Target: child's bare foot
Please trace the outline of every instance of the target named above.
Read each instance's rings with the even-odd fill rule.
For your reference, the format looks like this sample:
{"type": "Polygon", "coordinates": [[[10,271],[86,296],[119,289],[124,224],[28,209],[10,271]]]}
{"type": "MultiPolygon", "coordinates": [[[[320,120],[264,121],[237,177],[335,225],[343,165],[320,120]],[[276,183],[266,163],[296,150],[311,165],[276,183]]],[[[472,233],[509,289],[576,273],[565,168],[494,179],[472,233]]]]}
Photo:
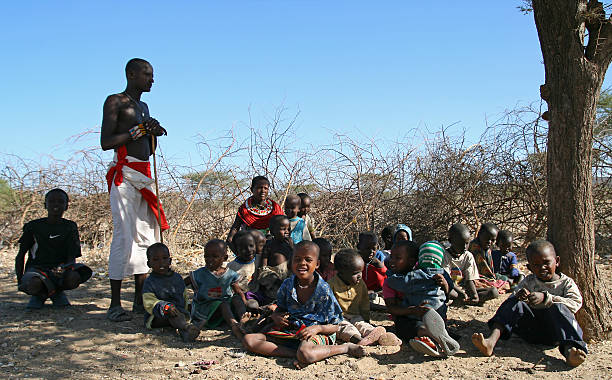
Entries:
{"type": "Polygon", "coordinates": [[[567,352],[566,359],[566,363],[572,367],[576,367],[582,364],[586,359],[587,355],[584,351],[579,349],[575,347],[571,347],[570,349],[565,352],[567,352]]]}
{"type": "Polygon", "coordinates": [[[382,346],[398,346],[402,344],[402,342],[394,333],[386,332],[380,336],[379,341],[378,339],[378,344],[382,346]]]}
{"type": "Polygon", "coordinates": [[[486,356],[491,356],[493,352],[494,347],[494,343],[485,338],[483,334],[481,333],[474,333],[472,336],[472,341],[474,345],[478,348],[481,353],[486,356]]]}
{"type": "Polygon", "coordinates": [[[231,323],[231,329],[233,333],[236,337],[240,339],[242,338],[244,334],[241,328],[241,325],[239,321],[233,320],[231,323]]]}
{"type": "Polygon", "coordinates": [[[377,342],[378,342],[379,338],[386,332],[385,328],[381,326],[374,328],[366,337],[360,340],[357,344],[362,346],[366,346],[371,345],[377,342]]]}
{"type": "Polygon", "coordinates": [[[360,345],[352,343],[345,343],[347,346],[347,354],[353,357],[359,358],[365,356],[366,353],[364,348],[360,345]]]}
{"type": "Polygon", "coordinates": [[[295,368],[300,370],[301,369],[306,368],[304,367],[308,366],[308,363],[303,363],[297,360],[294,360],[293,364],[295,368]]]}
{"type": "Polygon", "coordinates": [[[197,327],[192,324],[188,324],[185,329],[180,331],[180,334],[184,342],[193,342],[199,336],[200,332],[200,331],[197,327]]]}

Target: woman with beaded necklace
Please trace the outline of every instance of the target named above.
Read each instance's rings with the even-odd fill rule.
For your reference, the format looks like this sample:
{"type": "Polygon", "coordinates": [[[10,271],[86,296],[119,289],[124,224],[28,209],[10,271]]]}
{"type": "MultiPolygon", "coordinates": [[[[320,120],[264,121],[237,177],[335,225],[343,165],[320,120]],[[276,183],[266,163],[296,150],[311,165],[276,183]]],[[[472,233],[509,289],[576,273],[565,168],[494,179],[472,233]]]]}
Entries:
{"type": "Polygon", "coordinates": [[[251,188],[252,195],[239,208],[234,222],[228,234],[227,241],[228,245],[234,252],[233,237],[240,229],[254,229],[262,231],[266,235],[268,231],[270,218],[275,215],[283,215],[283,211],[279,204],[268,198],[270,183],[268,179],[264,176],[257,176],[252,179],[251,188]]]}

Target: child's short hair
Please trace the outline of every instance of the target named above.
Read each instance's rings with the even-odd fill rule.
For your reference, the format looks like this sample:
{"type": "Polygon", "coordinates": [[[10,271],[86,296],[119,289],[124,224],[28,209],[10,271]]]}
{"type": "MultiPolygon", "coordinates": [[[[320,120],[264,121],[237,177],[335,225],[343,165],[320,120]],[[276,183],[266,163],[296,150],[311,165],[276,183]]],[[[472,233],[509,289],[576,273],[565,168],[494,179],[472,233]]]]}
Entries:
{"type": "Polygon", "coordinates": [[[246,236],[252,236],[254,240],[255,239],[250,230],[240,230],[233,236],[232,240],[232,244],[235,245],[237,244],[238,240],[246,236]]]}
{"type": "Polygon", "coordinates": [[[480,236],[482,232],[486,231],[487,232],[491,235],[494,235],[499,232],[499,229],[496,224],[492,223],[486,223],[482,224],[478,232],[478,236],[480,236]]]}
{"type": "Polygon", "coordinates": [[[467,232],[469,234],[470,232],[468,228],[468,227],[461,223],[455,223],[449,228],[448,235],[449,238],[456,236],[462,235],[467,232]]]}
{"type": "Polygon", "coordinates": [[[352,269],[352,264],[356,258],[362,258],[357,251],[353,249],[342,249],[335,255],[334,260],[334,266],[336,270],[341,272],[352,269]]]}
{"type": "Polygon", "coordinates": [[[52,193],[58,193],[62,194],[65,198],[67,204],[69,201],[69,197],[67,193],[67,192],[62,189],[58,188],[56,188],[49,190],[45,195],[45,204],[52,193]]]}
{"type": "Polygon", "coordinates": [[[378,238],[376,234],[374,232],[370,231],[363,231],[365,232],[360,232],[358,236],[358,242],[361,242],[366,239],[370,239],[377,243],[378,243],[378,238]]]}
{"type": "Polygon", "coordinates": [[[213,239],[209,241],[208,241],[205,246],[204,249],[205,252],[211,247],[215,245],[219,246],[222,250],[226,251],[227,249],[227,245],[225,241],[220,239],[213,239]]]}
{"type": "Polygon", "coordinates": [[[418,258],[419,256],[419,247],[414,241],[406,240],[401,240],[394,243],[392,249],[399,248],[405,248],[405,252],[413,256],[418,258]]]}
{"type": "Polygon", "coordinates": [[[156,250],[161,249],[165,250],[169,255],[170,253],[170,252],[168,248],[165,244],[159,242],[151,245],[147,248],[146,253],[147,260],[150,260],[152,255],[156,250]]]}
{"type": "Polygon", "coordinates": [[[395,230],[395,227],[391,225],[388,225],[384,227],[381,232],[381,237],[384,239],[386,237],[392,238],[395,230]]]}
{"type": "Polygon", "coordinates": [[[312,240],[312,242],[318,245],[321,252],[322,251],[329,251],[331,254],[331,252],[333,248],[331,242],[324,238],[316,238],[312,240]]]}
{"type": "Polygon", "coordinates": [[[444,254],[444,248],[436,241],[430,241],[423,244],[419,247],[418,260],[418,266],[420,269],[431,268],[441,268],[442,266],[444,254]]]}
{"type": "Polygon", "coordinates": [[[255,238],[253,239],[257,240],[259,238],[265,239],[266,238],[264,234],[261,230],[253,229],[247,231],[255,238]]]}
{"type": "Polygon", "coordinates": [[[316,251],[317,257],[318,259],[320,253],[319,246],[313,242],[311,241],[305,240],[300,241],[295,247],[294,252],[296,252],[303,249],[313,249],[316,251]]]}
{"type": "Polygon", "coordinates": [[[289,194],[286,198],[284,203],[284,207],[290,206],[294,206],[292,207],[298,206],[298,208],[301,204],[301,198],[298,196],[293,194],[289,194]]]}
{"type": "Polygon", "coordinates": [[[305,199],[311,199],[311,198],[307,193],[301,192],[302,193],[298,193],[297,196],[303,201],[305,199]]]}
{"type": "Polygon", "coordinates": [[[289,218],[285,215],[275,215],[270,219],[269,228],[271,230],[273,230],[279,227],[281,222],[284,220],[290,221],[289,220],[289,218]]]}
{"type": "Polygon", "coordinates": [[[556,257],[556,252],[553,244],[550,242],[546,240],[542,239],[530,243],[525,252],[528,262],[529,260],[531,255],[540,253],[542,249],[548,248],[550,247],[555,255],[556,257]]]}
{"type": "Polygon", "coordinates": [[[252,180],[250,188],[252,189],[254,187],[259,183],[262,182],[264,182],[270,185],[270,182],[267,177],[263,176],[255,176],[252,180]]]}
{"type": "Polygon", "coordinates": [[[511,231],[507,230],[500,230],[497,236],[497,241],[504,241],[509,242],[514,240],[513,235],[511,231]]]}

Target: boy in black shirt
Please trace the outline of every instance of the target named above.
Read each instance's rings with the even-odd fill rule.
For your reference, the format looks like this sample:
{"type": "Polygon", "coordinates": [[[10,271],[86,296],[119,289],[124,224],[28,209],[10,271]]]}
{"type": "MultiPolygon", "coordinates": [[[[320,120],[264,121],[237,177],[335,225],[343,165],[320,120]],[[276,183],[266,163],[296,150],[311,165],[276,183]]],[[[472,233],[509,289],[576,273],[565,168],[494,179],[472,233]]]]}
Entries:
{"type": "Polygon", "coordinates": [[[23,228],[23,234],[19,240],[20,248],[15,260],[15,270],[18,283],[18,289],[32,296],[27,306],[28,309],[41,309],[46,299],[50,298],[55,306],[68,306],[70,303],[63,291],[73,289],[90,278],[92,273],[91,269],[84,265],[75,263],[75,259],[81,256],[80,243],[77,226],[74,222],[61,217],[68,207],[68,196],[66,192],[60,189],[52,189],[45,196],[45,207],[49,216],[26,223],[23,228]],[[25,252],[29,253],[24,267],[25,252]]]}

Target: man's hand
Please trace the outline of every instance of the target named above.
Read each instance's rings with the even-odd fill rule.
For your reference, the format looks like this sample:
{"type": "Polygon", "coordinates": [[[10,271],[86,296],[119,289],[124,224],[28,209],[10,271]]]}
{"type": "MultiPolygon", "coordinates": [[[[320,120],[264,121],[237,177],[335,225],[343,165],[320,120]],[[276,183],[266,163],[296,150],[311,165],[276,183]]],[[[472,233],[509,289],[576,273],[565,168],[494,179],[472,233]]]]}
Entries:
{"type": "Polygon", "coordinates": [[[526,288],[522,288],[516,293],[515,297],[521,301],[527,301],[530,294],[530,293],[526,288]]]}
{"type": "Polygon", "coordinates": [[[284,313],[274,312],[271,316],[272,319],[276,328],[280,330],[285,329],[289,327],[289,317],[288,313],[284,313]]]}
{"type": "Polygon", "coordinates": [[[543,303],[545,298],[545,294],[541,292],[533,292],[528,295],[527,299],[530,305],[537,305],[543,303]]]}
{"type": "Polygon", "coordinates": [[[308,340],[313,337],[319,334],[322,328],[318,325],[312,325],[301,330],[297,335],[297,337],[301,340],[308,340]]]}
{"type": "Polygon", "coordinates": [[[157,120],[153,118],[149,118],[144,122],[144,126],[147,131],[147,133],[156,136],[167,135],[167,131],[163,128],[157,120]]]}

